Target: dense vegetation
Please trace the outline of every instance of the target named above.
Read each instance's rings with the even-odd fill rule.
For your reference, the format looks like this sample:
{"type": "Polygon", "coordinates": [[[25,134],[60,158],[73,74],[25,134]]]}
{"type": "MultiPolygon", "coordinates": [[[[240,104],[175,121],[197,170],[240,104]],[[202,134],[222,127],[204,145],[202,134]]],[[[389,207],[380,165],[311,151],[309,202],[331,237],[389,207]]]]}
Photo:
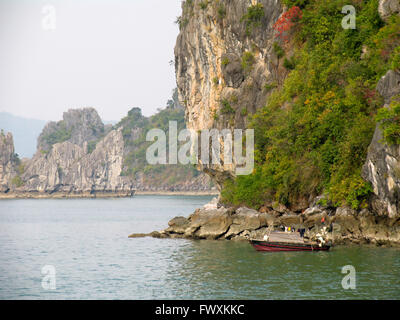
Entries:
{"type": "Polygon", "coordinates": [[[400,103],[397,101],[393,101],[388,108],[383,108],[378,111],[377,119],[380,123],[381,128],[383,133],[384,139],[389,145],[400,145],[400,103]]]}
{"type": "Polygon", "coordinates": [[[146,151],[153,142],[146,142],[146,135],[148,131],[155,128],[163,130],[168,137],[170,121],[176,121],[178,126],[178,132],[185,128],[184,114],[184,110],[180,108],[176,109],[171,108],[167,108],[148,118],[143,116],[139,108],[134,108],[129,111],[128,115],[117,124],[115,128],[123,127],[123,134],[127,152],[124,157],[124,170],[122,175],[134,178],[139,174],[143,172],[146,182],[158,186],[161,184],[173,185],[180,182],[189,181],[200,174],[192,165],[149,165],[146,159],[146,151]]]}
{"type": "Polygon", "coordinates": [[[222,194],[224,201],[237,205],[245,205],[258,208],[267,202],[278,202],[290,206],[300,199],[323,194],[336,206],[347,205],[358,208],[366,205],[366,199],[372,190],[370,184],[361,178],[361,172],[377,121],[384,121],[385,137],[392,143],[400,143],[399,105],[394,105],[388,110],[377,112],[384,104],[376,89],[377,81],[391,68],[400,68],[400,16],[394,16],[385,24],[378,15],[378,0],[359,0],[355,1],[341,0],[283,0],[289,7],[298,6],[301,11],[301,18],[286,31],[287,43],[278,37],[275,52],[282,57],[289,47],[294,48],[294,55],[287,59],[291,70],[283,85],[273,90],[265,107],[258,111],[252,118],[250,126],[255,129],[256,154],[256,167],[252,175],[239,177],[226,182],[222,194]],[[342,7],[351,3],[357,10],[356,29],[343,29],[341,23],[343,18],[342,7]]]}
{"type": "Polygon", "coordinates": [[[64,121],[60,121],[57,125],[57,130],[54,131],[47,134],[43,135],[42,140],[48,144],[50,146],[51,146],[57,143],[61,143],[66,141],[70,139],[72,134],[72,130],[71,129],[67,129],[66,125],[64,121]]]}

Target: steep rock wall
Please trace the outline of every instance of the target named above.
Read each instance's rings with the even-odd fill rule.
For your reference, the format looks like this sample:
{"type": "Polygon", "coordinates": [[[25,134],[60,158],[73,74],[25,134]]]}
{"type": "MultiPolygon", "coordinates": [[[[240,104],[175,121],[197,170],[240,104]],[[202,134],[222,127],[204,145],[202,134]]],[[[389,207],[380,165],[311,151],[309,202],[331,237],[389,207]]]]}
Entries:
{"type": "Polygon", "coordinates": [[[48,152],[54,143],[68,141],[74,144],[82,147],[89,142],[98,140],[106,134],[108,128],[103,123],[95,108],[84,108],[82,109],[71,109],[63,113],[63,120],[56,122],[51,122],[47,123],[38,139],[38,150],[42,152],[48,152]]]}
{"type": "Polygon", "coordinates": [[[16,165],[17,165],[14,148],[13,137],[11,133],[4,134],[2,131],[0,134],[0,192],[8,192],[12,186],[12,180],[16,175],[16,165]]]}
{"type": "MultiPolygon", "coordinates": [[[[44,129],[38,140],[38,146],[36,154],[30,159],[20,161],[14,153],[14,147],[11,134],[1,136],[0,145],[0,197],[62,197],[131,196],[135,191],[154,192],[210,192],[212,188],[209,177],[203,173],[193,177],[185,174],[185,170],[179,171],[170,166],[159,169],[165,174],[157,180],[150,179],[148,174],[141,169],[134,175],[126,175],[127,163],[127,156],[132,157],[132,151],[136,161],[143,161],[143,155],[135,153],[137,147],[141,145],[140,139],[145,133],[138,123],[131,123],[127,121],[113,129],[104,126],[96,110],[91,108],[71,110],[64,113],[62,121],[49,123],[44,129]]],[[[142,115],[139,108],[141,120],[148,121],[142,115]]],[[[135,169],[135,162],[128,168],[135,169]]]]}
{"type": "MultiPolygon", "coordinates": [[[[382,130],[377,125],[372,142],[369,148],[366,162],[363,168],[362,174],[363,178],[371,182],[374,191],[374,195],[371,202],[374,210],[382,215],[387,215],[392,218],[396,217],[400,214],[399,210],[400,206],[400,145],[388,145],[383,142],[382,130]]],[[[388,107],[394,96],[400,94],[400,73],[390,70],[379,82],[377,88],[378,92],[385,98],[385,107],[388,107]]]]}
{"type": "MultiPolygon", "coordinates": [[[[181,31],[178,37],[175,50],[176,75],[180,101],[186,107],[186,121],[188,128],[196,131],[213,128],[223,129],[228,128],[242,129],[246,127],[247,116],[253,113],[259,108],[265,105],[268,92],[264,87],[268,84],[277,85],[285,74],[279,60],[273,53],[274,32],[273,25],[283,11],[280,1],[274,0],[251,1],[247,0],[219,1],[211,2],[204,8],[203,1],[196,0],[183,2],[182,7],[183,12],[180,22],[181,31]],[[249,26],[244,19],[249,7],[259,2],[264,10],[259,20],[249,26]]],[[[222,183],[225,178],[234,175],[235,166],[227,165],[205,165],[200,162],[200,168],[210,174],[217,182],[222,183]]]]}
{"type": "Polygon", "coordinates": [[[124,144],[121,130],[113,130],[102,140],[96,146],[94,152],[88,153],[85,148],[67,141],[53,145],[49,153],[44,153],[38,152],[28,164],[22,177],[26,184],[18,191],[25,192],[39,192],[52,193],[56,192],[75,193],[118,192],[129,194],[133,192],[133,187],[129,180],[120,176],[123,162],[123,152],[124,144]]]}

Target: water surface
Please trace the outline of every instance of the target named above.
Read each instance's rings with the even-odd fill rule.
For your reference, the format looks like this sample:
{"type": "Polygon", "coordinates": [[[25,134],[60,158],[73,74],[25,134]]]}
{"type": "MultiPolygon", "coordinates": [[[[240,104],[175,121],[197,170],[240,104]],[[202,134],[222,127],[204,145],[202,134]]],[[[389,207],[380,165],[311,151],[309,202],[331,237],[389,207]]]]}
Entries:
{"type": "Polygon", "coordinates": [[[0,299],[350,299],[400,299],[400,249],[390,248],[360,247],[337,247],[330,252],[258,253],[248,243],[221,241],[164,240],[148,238],[138,239],[127,239],[130,233],[145,233],[165,228],[170,219],[178,215],[186,216],[209,201],[212,197],[166,196],[137,196],[131,199],[24,200],[0,200],[0,299]],[[341,272],[342,266],[353,265],[357,271],[356,290],[343,290],[341,283],[344,276],[341,272]],[[42,267],[49,265],[54,266],[56,273],[56,290],[47,291],[42,288],[42,267]]]}

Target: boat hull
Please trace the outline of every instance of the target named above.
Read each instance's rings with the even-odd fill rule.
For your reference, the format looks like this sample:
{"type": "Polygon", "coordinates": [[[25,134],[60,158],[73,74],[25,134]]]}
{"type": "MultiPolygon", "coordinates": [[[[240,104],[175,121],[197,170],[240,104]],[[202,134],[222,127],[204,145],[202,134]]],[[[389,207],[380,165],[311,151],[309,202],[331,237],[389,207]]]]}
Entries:
{"type": "Polygon", "coordinates": [[[272,242],[264,241],[250,240],[250,242],[254,248],[258,251],[268,252],[291,251],[312,251],[310,252],[319,251],[329,251],[330,247],[329,245],[320,246],[316,244],[287,243],[279,242],[272,242]]]}

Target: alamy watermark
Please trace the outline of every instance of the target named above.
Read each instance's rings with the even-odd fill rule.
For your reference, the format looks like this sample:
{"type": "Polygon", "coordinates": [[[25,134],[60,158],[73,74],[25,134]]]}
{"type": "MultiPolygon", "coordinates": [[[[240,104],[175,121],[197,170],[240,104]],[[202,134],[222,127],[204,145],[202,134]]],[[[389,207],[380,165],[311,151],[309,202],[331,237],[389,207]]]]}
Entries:
{"type": "Polygon", "coordinates": [[[227,166],[235,166],[236,175],[248,175],[252,173],[254,168],[254,129],[249,129],[245,130],[239,129],[226,129],[220,130],[214,129],[197,131],[188,129],[183,129],[178,134],[178,123],[175,121],[169,121],[168,144],[167,149],[167,135],[162,129],[153,129],[148,132],[146,138],[147,141],[154,142],[146,151],[146,159],[148,163],[152,165],[163,164],[182,164],[227,166]]]}
{"type": "Polygon", "coordinates": [[[47,265],[42,268],[41,272],[43,276],[41,284],[43,289],[47,291],[56,290],[56,269],[54,266],[50,265],[47,265]]]}
{"type": "Polygon", "coordinates": [[[342,280],[341,284],[343,289],[347,290],[351,289],[352,290],[356,290],[356,270],[354,266],[350,265],[347,265],[343,267],[341,273],[346,275],[342,280]]]}
{"type": "Polygon", "coordinates": [[[56,8],[52,5],[47,5],[43,6],[41,11],[42,15],[42,29],[46,31],[53,31],[56,29],[57,17],[56,12],[56,8]]]}
{"type": "Polygon", "coordinates": [[[356,10],[354,6],[350,5],[347,5],[342,8],[342,13],[347,15],[342,19],[342,28],[347,30],[348,29],[356,29],[356,10]]]}

